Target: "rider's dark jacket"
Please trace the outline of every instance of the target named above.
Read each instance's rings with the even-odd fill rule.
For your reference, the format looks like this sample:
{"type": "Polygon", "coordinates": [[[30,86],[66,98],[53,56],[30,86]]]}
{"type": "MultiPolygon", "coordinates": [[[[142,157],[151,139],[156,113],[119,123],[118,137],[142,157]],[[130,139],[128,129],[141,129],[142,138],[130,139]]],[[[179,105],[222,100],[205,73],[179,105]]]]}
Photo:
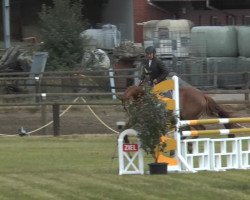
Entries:
{"type": "Polygon", "coordinates": [[[158,83],[164,80],[165,80],[169,73],[169,72],[166,67],[166,66],[161,60],[156,57],[155,56],[152,60],[150,67],[149,64],[149,60],[144,60],[143,62],[143,66],[142,70],[141,79],[142,82],[146,82],[149,81],[150,85],[153,85],[153,80],[156,79],[158,83]]]}

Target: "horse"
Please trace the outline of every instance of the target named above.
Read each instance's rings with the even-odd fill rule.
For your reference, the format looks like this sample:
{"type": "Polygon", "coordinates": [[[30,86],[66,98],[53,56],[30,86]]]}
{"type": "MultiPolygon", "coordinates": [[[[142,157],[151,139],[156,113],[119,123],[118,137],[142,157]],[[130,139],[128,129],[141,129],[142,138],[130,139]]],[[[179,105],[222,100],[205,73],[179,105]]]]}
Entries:
{"type": "MultiPolygon", "coordinates": [[[[180,120],[187,120],[198,119],[203,116],[215,117],[218,118],[228,118],[233,117],[232,114],[216,103],[214,99],[209,96],[205,94],[200,90],[196,88],[192,87],[180,87],[179,91],[180,101],[180,120]]],[[[127,101],[133,100],[136,103],[145,93],[142,85],[136,86],[138,85],[132,85],[127,88],[123,94],[119,97],[123,104],[126,111],[125,105],[127,101]]],[[[224,124],[225,128],[228,129],[235,128],[239,128],[239,124],[224,124]]],[[[198,130],[204,130],[206,129],[204,125],[196,125],[189,127],[198,130]]],[[[230,138],[235,137],[234,133],[227,136],[230,138]]],[[[130,141],[125,137],[125,143],[130,141]]],[[[198,138],[196,136],[192,138],[198,138]]]]}

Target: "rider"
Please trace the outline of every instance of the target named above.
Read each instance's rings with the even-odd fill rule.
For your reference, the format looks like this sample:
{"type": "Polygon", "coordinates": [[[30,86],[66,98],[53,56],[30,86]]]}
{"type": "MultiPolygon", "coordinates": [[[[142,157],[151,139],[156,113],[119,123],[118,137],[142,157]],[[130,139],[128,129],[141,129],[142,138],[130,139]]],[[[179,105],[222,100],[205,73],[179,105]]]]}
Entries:
{"type": "MultiPolygon", "coordinates": [[[[146,83],[147,85],[147,83],[151,86],[152,86],[165,80],[169,73],[166,66],[165,65],[160,59],[156,57],[156,51],[154,47],[152,46],[150,46],[145,49],[146,58],[143,62],[143,65],[140,80],[139,85],[146,83]]],[[[124,138],[124,142],[126,143],[130,143],[129,142],[127,134],[124,138]]],[[[128,125],[127,123],[127,127],[130,127],[129,123],[128,125]]]]}
{"type": "Polygon", "coordinates": [[[169,73],[166,66],[160,59],[156,57],[156,51],[154,47],[152,46],[150,46],[145,49],[146,58],[143,64],[142,72],[140,81],[141,80],[140,84],[143,83],[147,82],[152,86],[165,80],[169,73]]]}

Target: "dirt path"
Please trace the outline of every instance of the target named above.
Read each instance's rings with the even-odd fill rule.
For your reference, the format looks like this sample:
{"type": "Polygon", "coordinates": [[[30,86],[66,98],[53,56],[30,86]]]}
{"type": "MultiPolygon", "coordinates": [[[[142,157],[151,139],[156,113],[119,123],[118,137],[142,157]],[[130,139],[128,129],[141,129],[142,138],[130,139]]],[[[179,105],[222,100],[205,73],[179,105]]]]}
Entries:
{"type": "MultiPolygon", "coordinates": [[[[61,134],[111,134],[115,132],[105,127],[90,111],[87,106],[74,106],[60,118],[60,130],[61,134]]],[[[39,108],[32,108],[12,108],[11,109],[3,108],[0,109],[0,121],[1,125],[0,130],[0,134],[17,134],[19,129],[23,127],[28,131],[32,131],[44,125],[42,122],[41,111],[39,108]]],[[[122,107],[123,106],[91,106],[96,115],[108,126],[116,131],[118,131],[116,124],[117,121],[126,121],[127,117],[122,107]]],[[[245,106],[227,105],[223,105],[226,109],[232,112],[235,117],[250,117],[250,108],[245,106]]],[[[33,133],[33,135],[42,134],[53,134],[53,124],[46,128],[46,132],[43,130],[33,133]]],[[[48,105],[47,112],[47,122],[50,122],[52,119],[52,108],[48,105]]],[[[63,107],[60,112],[62,112],[67,107],[63,107]]],[[[250,124],[243,124],[246,126],[250,127],[250,124]]],[[[230,98],[230,97],[224,95],[224,98],[230,98]]],[[[218,96],[215,99],[223,98],[218,96]]],[[[223,127],[219,125],[218,128],[223,127]]]]}
{"type": "MultiPolygon", "coordinates": [[[[86,106],[74,106],[60,118],[60,130],[61,134],[99,134],[101,133],[106,134],[110,134],[114,132],[104,126],[91,112],[86,106]]],[[[34,130],[44,125],[42,122],[41,111],[40,109],[24,108],[12,108],[10,109],[1,109],[0,114],[0,121],[1,125],[0,130],[0,134],[17,134],[19,128],[24,127],[28,131],[34,130]]],[[[118,130],[116,126],[116,121],[126,120],[126,116],[121,106],[93,106],[91,107],[97,116],[106,124],[113,129],[118,130]]],[[[48,106],[47,111],[47,123],[52,120],[52,108],[48,106]]],[[[53,134],[53,123],[46,128],[46,134],[53,134]]],[[[44,134],[44,130],[33,133],[34,135],[39,134],[44,134]]],[[[61,109],[62,113],[66,107],[65,107],[61,109]]]]}

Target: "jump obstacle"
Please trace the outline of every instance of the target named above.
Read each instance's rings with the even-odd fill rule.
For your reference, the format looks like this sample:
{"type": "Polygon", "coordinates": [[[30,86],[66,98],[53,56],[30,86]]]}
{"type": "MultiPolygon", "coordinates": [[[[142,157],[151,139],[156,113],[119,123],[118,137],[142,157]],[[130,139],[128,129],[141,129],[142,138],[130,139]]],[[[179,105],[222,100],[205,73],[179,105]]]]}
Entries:
{"type": "MultiPolygon", "coordinates": [[[[158,98],[166,103],[166,109],[173,111],[177,121],[174,136],[174,138],[164,137],[161,138],[161,142],[166,142],[167,144],[166,151],[175,150],[175,157],[171,158],[164,155],[164,154],[159,151],[158,162],[164,162],[168,163],[168,172],[194,172],[207,170],[208,171],[222,171],[230,169],[250,169],[250,136],[231,138],[220,138],[216,139],[206,138],[189,139],[181,140],[181,136],[199,136],[215,134],[224,135],[242,133],[250,133],[250,128],[224,129],[211,130],[193,131],[181,131],[180,129],[185,126],[194,125],[216,124],[239,123],[245,123],[250,122],[250,117],[244,118],[233,118],[211,119],[189,120],[180,120],[180,111],[179,104],[180,106],[179,91],[179,81],[177,76],[173,76],[171,80],[167,80],[158,84],[153,88],[153,92],[157,94],[158,98]],[[169,91],[167,90],[173,90],[173,99],[171,99],[161,96],[161,93],[169,91]],[[192,143],[193,147],[192,152],[188,152],[188,146],[192,143]]],[[[127,129],[120,134],[118,140],[119,173],[119,175],[128,174],[144,174],[144,168],[143,151],[140,147],[140,142],[137,138],[137,143],[133,144],[124,144],[124,137],[127,135],[132,135],[137,136],[138,132],[132,129],[127,129]]]]}

